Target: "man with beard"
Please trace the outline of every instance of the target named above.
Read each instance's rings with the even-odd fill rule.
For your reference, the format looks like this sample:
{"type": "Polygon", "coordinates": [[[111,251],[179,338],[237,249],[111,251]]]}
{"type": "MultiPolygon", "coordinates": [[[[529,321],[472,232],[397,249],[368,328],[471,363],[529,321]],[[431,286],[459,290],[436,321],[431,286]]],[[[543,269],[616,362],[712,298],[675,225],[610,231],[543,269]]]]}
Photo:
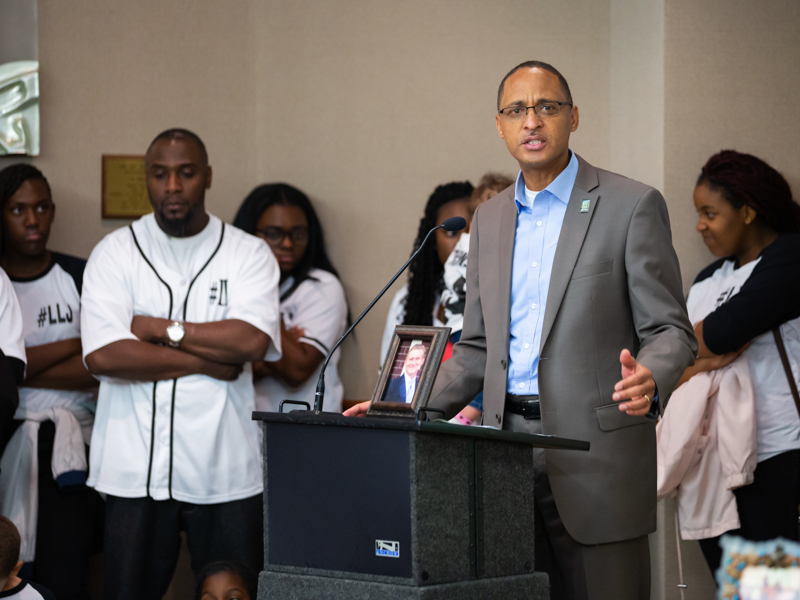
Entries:
{"type": "Polygon", "coordinates": [[[145,161],[147,189],[154,212],[104,238],[93,251],[85,270],[81,329],[85,363],[101,381],[91,449],[89,484],[107,495],[104,577],[107,596],[115,598],[161,598],[170,583],[180,547],[180,530],[185,531],[195,573],[214,560],[235,559],[258,571],[262,563],[262,481],[257,427],[250,417],[255,405],[251,362],[280,358],[279,333],[278,264],[264,242],[224,223],[205,211],[204,198],[213,178],[204,144],[193,132],[173,128],[158,135],[147,150],[145,161]]]}

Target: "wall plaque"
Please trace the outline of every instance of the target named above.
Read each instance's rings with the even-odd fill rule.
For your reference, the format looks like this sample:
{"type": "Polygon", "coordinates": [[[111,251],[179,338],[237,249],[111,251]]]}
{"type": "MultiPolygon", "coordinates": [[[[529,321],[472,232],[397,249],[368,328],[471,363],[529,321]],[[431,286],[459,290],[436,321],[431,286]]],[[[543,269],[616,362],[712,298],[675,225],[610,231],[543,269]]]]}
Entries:
{"type": "Polygon", "coordinates": [[[102,217],[108,219],[127,219],[140,217],[152,211],[146,187],[145,168],[145,160],[143,155],[102,155],[102,217]]]}

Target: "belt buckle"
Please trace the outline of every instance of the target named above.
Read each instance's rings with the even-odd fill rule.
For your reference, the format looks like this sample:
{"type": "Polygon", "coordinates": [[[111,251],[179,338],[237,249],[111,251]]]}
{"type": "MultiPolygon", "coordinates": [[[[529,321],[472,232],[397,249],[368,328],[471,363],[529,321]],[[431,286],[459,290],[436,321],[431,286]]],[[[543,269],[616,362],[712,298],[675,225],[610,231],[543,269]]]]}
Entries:
{"type": "Polygon", "coordinates": [[[541,420],[541,415],[540,404],[537,402],[522,402],[522,407],[523,417],[527,420],[541,420]]]}

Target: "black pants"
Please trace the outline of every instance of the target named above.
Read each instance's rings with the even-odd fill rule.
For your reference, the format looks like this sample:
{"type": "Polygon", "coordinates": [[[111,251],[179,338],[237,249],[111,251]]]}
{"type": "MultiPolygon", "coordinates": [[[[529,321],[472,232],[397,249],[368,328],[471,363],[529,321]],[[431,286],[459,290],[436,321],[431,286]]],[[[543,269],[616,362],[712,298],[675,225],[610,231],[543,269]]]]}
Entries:
{"type": "MultiPolygon", "coordinates": [[[[741,525],[740,529],[726,533],[754,541],[765,541],[780,537],[798,541],[798,526],[800,498],[800,450],[792,450],[758,463],[754,476],[753,483],[734,490],[741,525]]],[[[721,550],[718,537],[700,540],[701,549],[712,573],[715,574],[721,560],[721,550]]]]}
{"type": "Polygon", "coordinates": [[[180,531],[185,531],[193,570],[196,575],[208,563],[219,560],[236,560],[246,565],[257,573],[263,569],[263,530],[262,495],[220,504],[200,505],[171,500],[156,501],[150,498],[124,498],[108,496],[106,502],[105,555],[104,568],[105,596],[117,600],[163,597],[171,581],[180,551],[180,531]]]}
{"type": "Polygon", "coordinates": [[[53,446],[55,434],[55,424],[49,420],[40,424],[38,440],[38,490],[39,500],[35,558],[33,564],[32,579],[50,589],[59,600],[81,600],[89,598],[86,581],[88,562],[90,555],[99,551],[101,547],[104,503],[97,492],[85,486],[61,489],[53,479],[51,465],[53,446]]]}

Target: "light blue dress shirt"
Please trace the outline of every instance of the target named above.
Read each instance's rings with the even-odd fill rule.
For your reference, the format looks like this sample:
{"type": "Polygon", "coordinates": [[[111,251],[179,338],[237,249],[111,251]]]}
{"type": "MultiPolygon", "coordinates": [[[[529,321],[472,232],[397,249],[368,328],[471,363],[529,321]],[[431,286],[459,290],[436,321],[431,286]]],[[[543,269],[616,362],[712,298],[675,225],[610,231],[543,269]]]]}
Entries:
{"type": "Polygon", "coordinates": [[[518,213],[512,268],[510,324],[510,337],[507,392],[518,395],[539,395],[538,367],[544,315],[555,254],[566,210],[578,172],[578,160],[573,152],[567,166],[554,181],[538,194],[532,204],[526,196],[524,178],[521,170],[517,178],[515,192],[515,202],[518,213]]]}

